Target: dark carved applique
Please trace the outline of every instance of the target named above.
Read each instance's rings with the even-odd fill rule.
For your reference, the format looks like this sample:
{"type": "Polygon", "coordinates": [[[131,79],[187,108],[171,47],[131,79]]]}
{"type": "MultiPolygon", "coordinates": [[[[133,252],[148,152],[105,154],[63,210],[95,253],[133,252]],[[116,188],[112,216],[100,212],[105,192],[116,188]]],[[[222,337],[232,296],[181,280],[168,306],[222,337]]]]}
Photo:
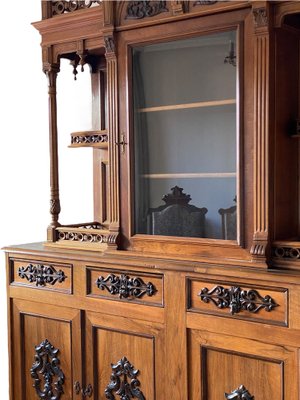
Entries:
{"type": "Polygon", "coordinates": [[[217,3],[219,1],[215,0],[197,0],[199,1],[195,1],[194,4],[195,5],[212,5],[217,3]]]}
{"type": "Polygon", "coordinates": [[[129,1],[127,7],[126,19],[142,19],[148,17],[152,17],[161,13],[169,11],[166,5],[168,3],[165,1],[129,1]]]}
{"type": "Polygon", "coordinates": [[[96,283],[97,287],[101,290],[107,290],[110,294],[115,295],[119,295],[120,298],[130,298],[128,297],[140,298],[146,295],[151,297],[158,291],[151,282],[145,283],[142,279],[137,277],[131,278],[128,276],[123,274],[119,277],[113,274],[109,274],[105,279],[103,276],[98,277],[96,283]]]}
{"type": "Polygon", "coordinates": [[[53,285],[57,282],[61,283],[67,278],[63,270],[59,270],[57,271],[54,267],[49,265],[34,264],[30,264],[25,267],[19,267],[18,274],[21,279],[25,279],[31,283],[36,283],[36,286],[40,286],[53,285]]]}
{"type": "Polygon", "coordinates": [[[238,389],[235,390],[229,394],[225,393],[225,399],[230,400],[255,400],[254,398],[242,384],[238,389]]]}
{"type": "Polygon", "coordinates": [[[207,303],[211,302],[216,305],[219,309],[229,308],[232,315],[236,314],[244,310],[252,313],[256,313],[263,309],[268,312],[272,310],[279,305],[273,300],[270,295],[262,296],[255,290],[248,290],[250,291],[243,290],[239,287],[235,287],[225,288],[221,286],[215,286],[213,289],[203,288],[198,295],[203,302],[207,303]]]}
{"type": "Polygon", "coordinates": [[[141,400],[146,400],[142,392],[139,388],[140,382],[137,378],[139,371],[134,368],[127,359],[128,358],[124,357],[115,364],[111,364],[112,372],[111,379],[105,390],[105,395],[107,399],[111,400],[115,400],[116,398],[114,394],[118,395],[121,400],[130,400],[135,398],[141,400]]]}
{"type": "Polygon", "coordinates": [[[60,361],[57,356],[59,350],[54,348],[48,340],[46,339],[39,345],[35,347],[36,354],[35,355],[35,361],[30,370],[31,376],[34,381],[33,385],[39,398],[45,400],[59,400],[64,391],[63,390],[63,386],[65,378],[63,373],[59,366],[60,365],[60,361]]]}

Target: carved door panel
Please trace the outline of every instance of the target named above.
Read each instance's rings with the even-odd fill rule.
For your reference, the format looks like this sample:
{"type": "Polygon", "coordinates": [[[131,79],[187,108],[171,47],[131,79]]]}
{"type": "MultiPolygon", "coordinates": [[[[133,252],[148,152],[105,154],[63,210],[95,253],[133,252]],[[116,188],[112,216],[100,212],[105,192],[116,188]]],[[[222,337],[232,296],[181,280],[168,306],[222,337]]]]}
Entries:
{"type": "Polygon", "coordinates": [[[164,337],[161,324],[135,320],[127,318],[105,315],[91,312],[87,312],[86,331],[86,357],[87,375],[86,382],[91,383],[94,378],[92,399],[97,400],[104,399],[117,400],[126,399],[151,400],[161,400],[165,398],[164,393],[164,337]]]}
{"type": "Polygon", "coordinates": [[[266,400],[281,400],[297,398],[297,349],[259,342],[255,340],[242,338],[192,330],[190,334],[191,345],[189,354],[190,392],[191,400],[266,400]]]}
{"type": "Polygon", "coordinates": [[[80,311],[72,309],[18,300],[14,300],[12,309],[13,313],[12,338],[12,372],[12,388],[14,400],[69,400],[75,398],[75,389],[74,385],[76,381],[81,382],[81,332],[80,311]]]}

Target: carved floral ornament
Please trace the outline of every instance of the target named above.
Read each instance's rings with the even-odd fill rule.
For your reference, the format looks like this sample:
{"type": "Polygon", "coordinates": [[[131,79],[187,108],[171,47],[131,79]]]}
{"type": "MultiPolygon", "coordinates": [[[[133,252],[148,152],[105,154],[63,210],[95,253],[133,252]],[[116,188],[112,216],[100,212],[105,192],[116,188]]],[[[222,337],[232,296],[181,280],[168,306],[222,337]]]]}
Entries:
{"type": "Polygon", "coordinates": [[[29,264],[25,267],[23,266],[18,268],[18,274],[21,279],[26,279],[29,283],[34,283],[38,286],[55,285],[56,283],[60,283],[64,282],[67,277],[63,270],[56,270],[53,266],[49,265],[35,264],[29,264]]]}
{"type": "Polygon", "coordinates": [[[63,386],[65,380],[65,376],[60,368],[60,359],[57,357],[59,350],[54,348],[54,346],[46,339],[35,347],[35,354],[34,358],[35,360],[30,370],[31,376],[34,381],[33,385],[39,398],[45,400],[59,400],[62,394],[64,393],[63,386]]]}
{"type": "Polygon", "coordinates": [[[142,392],[139,387],[140,386],[140,382],[137,378],[139,371],[132,366],[125,356],[123,358],[116,363],[111,365],[112,371],[109,384],[105,387],[105,393],[106,399],[112,400],[116,400],[114,393],[118,396],[120,400],[132,400],[130,399],[146,400],[142,392]]]}
{"type": "MultiPolygon", "coordinates": [[[[162,13],[169,12],[169,3],[173,8],[174,6],[171,1],[128,1],[127,4],[125,19],[141,19],[149,17],[153,17],[162,13]]],[[[208,6],[213,5],[219,2],[224,2],[228,0],[199,0],[195,1],[176,1],[176,7],[181,5],[180,10],[188,13],[190,6],[208,6]]]]}
{"type": "Polygon", "coordinates": [[[123,274],[119,277],[113,274],[110,274],[105,278],[102,276],[99,277],[96,282],[97,287],[101,290],[107,290],[110,294],[119,296],[119,298],[141,298],[145,295],[152,297],[158,291],[155,287],[151,282],[145,283],[141,278],[137,277],[131,278],[127,275],[123,274]]]}
{"type": "Polygon", "coordinates": [[[235,287],[225,288],[221,286],[215,286],[210,290],[207,288],[203,288],[198,295],[204,303],[208,303],[212,302],[216,307],[220,309],[229,308],[231,314],[233,315],[241,312],[242,311],[247,311],[251,313],[258,313],[261,309],[269,312],[279,305],[269,295],[263,296],[260,295],[259,292],[253,289],[249,290],[243,290],[239,287],[235,287]]]}

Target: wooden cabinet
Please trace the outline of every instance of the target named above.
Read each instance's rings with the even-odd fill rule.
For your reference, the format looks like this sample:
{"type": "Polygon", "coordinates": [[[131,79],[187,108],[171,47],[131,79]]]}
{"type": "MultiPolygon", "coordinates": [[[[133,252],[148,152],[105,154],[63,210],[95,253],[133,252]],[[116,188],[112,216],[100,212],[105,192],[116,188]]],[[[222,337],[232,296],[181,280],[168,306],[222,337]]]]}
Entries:
{"type": "MultiPolygon", "coordinates": [[[[219,1],[42,1],[42,20],[33,24],[41,35],[43,70],[48,78],[50,151],[50,221],[45,242],[7,248],[7,286],[10,312],[11,400],[128,399],[153,400],[286,400],[299,398],[300,299],[299,188],[300,4],[296,1],[219,1]],[[69,151],[78,166],[82,148],[91,147],[93,171],[92,207],[84,191],[70,200],[75,204],[79,196],[84,204],[81,209],[91,208],[91,219],[64,221],[59,183],[60,132],[56,92],[66,72],[80,80],[79,69],[85,70],[91,100],[89,126],[70,131],[69,151]]],[[[72,119],[72,113],[63,113],[66,120],[72,119]]],[[[74,185],[80,187],[79,177],[74,185]]]]}

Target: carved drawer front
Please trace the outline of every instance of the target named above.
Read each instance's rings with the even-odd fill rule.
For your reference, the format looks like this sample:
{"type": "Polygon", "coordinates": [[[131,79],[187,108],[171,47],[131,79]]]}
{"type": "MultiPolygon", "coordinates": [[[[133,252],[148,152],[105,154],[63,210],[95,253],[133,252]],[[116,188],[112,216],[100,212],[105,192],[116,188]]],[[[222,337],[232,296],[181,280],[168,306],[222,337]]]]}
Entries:
{"type": "Polygon", "coordinates": [[[12,286],[24,286],[33,288],[50,290],[70,294],[72,293],[72,265],[56,263],[46,261],[11,259],[10,264],[11,277],[10,281],[12,286]]]}
{"type": "Polygon", "coordinates": [[[287,326],[288,322],[288,315],[287,311],[288,301],[288,290],[284,288],[276,288],[241,284],[236,282],[204,281],[188,279],[189,292],[188,311],[218,315],[234,318],[244,319],[278,325],[287,326]]]}
{"type": "Polygon", "coordinates": [[[87,267],[87,295],[100,298],[146,304],[157,306],[163,306],[163,276],[158,274],[148,274],[131,271],[104,269],[98,269],[90,267],[87,267]]]}

